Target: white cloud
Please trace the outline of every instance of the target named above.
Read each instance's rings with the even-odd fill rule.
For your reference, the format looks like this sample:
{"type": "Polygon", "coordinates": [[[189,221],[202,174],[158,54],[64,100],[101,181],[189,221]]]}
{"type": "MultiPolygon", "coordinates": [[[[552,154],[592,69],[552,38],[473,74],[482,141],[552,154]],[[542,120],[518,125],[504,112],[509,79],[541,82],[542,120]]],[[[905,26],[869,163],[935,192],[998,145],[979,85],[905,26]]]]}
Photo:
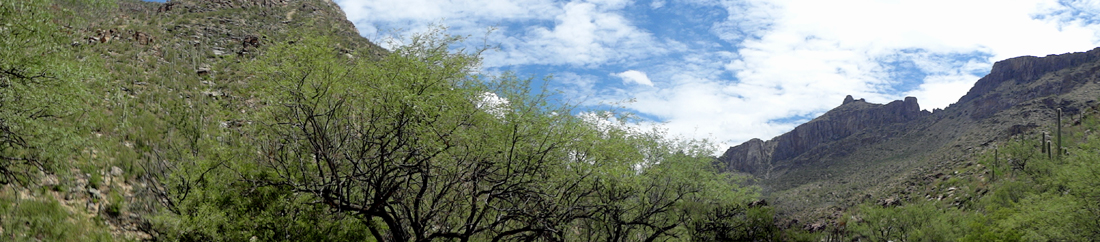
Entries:
{"type": "Polygon", "coordinates": [[[648,86],[655,86],[652,82],[644,72],[633,70],[630,70],[619,73],[613,73],[612,75],[617,77],[622,78],[624,83],[633,83],[648,86]]]}
{"type": "Polygon", "coordinates": [[[905,94],[907,96],[911,96],[918,97],[918,101],[922,109],[931,110],[938,108],[943,108],[956,102],[959,97],[965,95],[979,77],[971,75],[954,75],[952,76],[932,76],[925,78],[925,82],[921,84],[918,89],[905,94]]]}
{"type": "Polygon", "coordinates": [[[474,100],[474,103],[477,108],[485,112],[493,115],[499,118],[503,118],[508,112],[508,108],[509,102],[507,99],[500,97],[494,93],[490,92],[486,92],[481,94],[479,100],[474,100]]]}
{"type": "Polygon", "coordinates": [[[449,1],[411,0],[388,0],[370,1],[336,0],[362,34],[379,42],[392,38],[426,32],[433,23],[448,26],[448,33],[486,39],[487,44],[498,45],[501,50],[483,53],[485,67],[494,67],[537,64],[547,65],[601,66],[666,52],[662,43],[646,31],[633,26],[621,13],[622,9],[632,1],[624,0],[576,0],[565,2],[550,0],[471,0],[449,1]],[[494,33],[486,35],[488,28],[499,27],[494,33]],[[517,27],[508,27],[512,23],[522,23],[517,27]]]}
{"type": "Polygon", "coordinates": [[[1094,25],[1100,21],[1100,1],[1094,0],[1070,0],[1068,1],[1059,1],[1056,3],[1047,2],[1041,5],[1040,11],[1035,14],[1035,17],[1041,19],[1051,19],[1062,22],[1065,25],[1075,25],[1084,26],[1093,25],[1092,28],[1099,28],[1094,25]]]}
{"type": "Polygon", "coordinates": [[[336,0],[364,35],[375,40],[390,36],[386,28],[402,28],[395,34],[422,32],[433,22],[450,26],[449,33],[485,38],[487,44],[500,45],[500,51],[484,53],[484,67],[505,69],[516,66],[553,67],[558,85],[567,88],[567,97],[584,99],[586,104],[631,99],[638,100],[627,107],[662,120],[670,133],[690,137],[712,137],[734,144],[753,138],[766,139],[790,130],[802,120],[822,113],[840,104],[845,94],[881,103],[916,95],[923,109],[941,108],[958,100],[979,77],[974,74],[988,71],[994,61],[1024,55],[1044,55],[1088,50],[1100,43],[1100,4],[1095,0],[1067,1],[1045,0],[900,1],[892,0],[689,0],[685,1],[573,0],[465,0],[443,1],[417,0],[382,0],[370,1],[336,0]],[[643,23],[665,21],[659,16],[624,12],[637,3],[653,12],[672,11],[686,7],[726,10],[727,15],[706,26],[713,36],[669,35],[643,23]],[[899,80],[899,71],[918,71],[924,80],[899,80]],[[496,25],[502,29],[488,36],[482,35],[487,27],[496,25]],[[617,79],[638,85],[608,87],[617,79]],[[899,70],[895,63],[906,63],[911,70],[899,70]],[[631,19],[642,15],[654,19],[631,19]]]}
{"type": "Polygon", "coordinates": [[[523,65],[532,64],[565,65],[595,67],[624,62],[628,60],[644,58],[651,55],[665,52],[665,47],[650,34],[634,26],[620,14],[616,12],[622,8],[623,3],[609,1],[603,4],[573,0],[562,7],[563,13],[555,17],[555,23],[553,27],[536,26],[528,27],[523,34],[501,39],[502,52],[490,53],[486,55],[487,66],[523,65]]]}
{"type": "Polygon", "coordinates": [[[663,0],[655,0],[650,3],[650,7],[653,9],[657,9],[662,7],[667,3],[663,0]]]}
{"type": "Polygon", "coordinates": [[[793,117],[813,117],[839,105],[846,94],[882,103],[915,95],[924,109],[944,108],[964,95],[979,77],[972,74],[988,71],[994,61],[1025,55],[1042,55],[1089,50],[1097,44],[1095,25],[1079,20],[1070,24],[1049,19],[1033,19],[1035,12],[1042,10],[1046,1],[956,1],[942,0],[920,1],[848,0],[835,1],[795,0],[762,1],[750,0],[713,2],[730,11],[727,21],[715,23],[710,30],[718,37],[738,47],[734,54],[710,54],[690,55],[656,73],[650,73],[653,82],[664,83],[656,90],[631,92],[639,101],[629,107],[660,117],[673,134],[712,134],[720,140],[735,143],[755,137],[767,139],[789,130],[799,123],[777,121],[793,117]],[[916,70],[927,75],[915,83],[902,83],[892,66],[884,60],[912,63],[916,70]],[[725,63],[717,67],[707,62],[725,63]],[[896,88],[913,88],[907,91],[896,88]]]}
{"type": "Polygon", "coordinates": [[[562,12],[559,4],[551,0],[474,0],[452,1],[417,0],[381,0],[373,1],[351,0],[335,0],[361,33],[369,38],[382,38],[389,37],[389,28],[400,28],[397,34],[406,35],[425,31],[432,24],[441,22],[453,28],[452,31],[462,34],[473,34],[484,32],[487,27],[506,21],[523,21],[551,19],[562,12]]]}

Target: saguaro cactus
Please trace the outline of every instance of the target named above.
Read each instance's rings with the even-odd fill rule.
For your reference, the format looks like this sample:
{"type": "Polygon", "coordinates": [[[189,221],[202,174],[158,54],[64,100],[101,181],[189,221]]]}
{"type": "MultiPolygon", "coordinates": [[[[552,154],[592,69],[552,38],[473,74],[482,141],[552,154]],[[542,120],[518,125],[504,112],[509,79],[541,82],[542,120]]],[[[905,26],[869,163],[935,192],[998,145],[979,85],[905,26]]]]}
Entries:
{"type": "Polygon", "coordinates": [[[1062,115],[1062,109],[1058,107],[1057,111],[1056,122],[1056,146],[1057,150],[1053,151],[1058,153],[1054,156],[1060,159],[1062,154],[1062,131],[1061,133],[1062,123],[1061,119],[1062,115]]]}
{"type": "Polygon", "coordinates": [[[1049,152],[1049,147],[1047,146],[1047,142],[1049,139],[1049,134],[1047,131],[1043,131],[1039,136],[1040,140],[1039,146],[1042,154],[1048,154],[1049,152]]]}
{"type": "Polygon", "coordinates": [[[1053,147],[1053,141],[1052,141],[1049,139],[1044,142],[1044,146],[1045,146],[1047,151],[1048,159],[1054,159],[1053,152],[1054,154],[1053,147]]]}

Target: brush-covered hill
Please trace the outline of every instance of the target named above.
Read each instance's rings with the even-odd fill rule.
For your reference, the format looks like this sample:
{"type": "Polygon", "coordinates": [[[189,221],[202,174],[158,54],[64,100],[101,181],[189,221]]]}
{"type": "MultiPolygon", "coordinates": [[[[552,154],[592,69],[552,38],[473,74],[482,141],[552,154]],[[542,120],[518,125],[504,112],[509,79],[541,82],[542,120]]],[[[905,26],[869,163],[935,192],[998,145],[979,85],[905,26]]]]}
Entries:
{"type": "MultiPolygon", "coordinates": [[[[944,199],[944,194],[957,207],[975,203],[992,188],[990,164],[981,165],[979,159],[991,154],[995,148],[1020,139],[1039,141],[1043,131],[1049,136],[1055,132],[1057,112],[1060,108],[1063,126],[1081,125],[1082,120],[1094,119],[1096,102],[1100,95],[1100,48],[1084,52],[1060,54],[1043,57],[1025,56],[996,62],[988,75],[980,79],[970,91],[957,102],[942,110],[921,111],[915,97],[884,104],[872,104],[848,97],[836,108],[794,130],[766,141],[755,139],[730,148],[718,160],[719,167],[725,171],[753,174],[763,189],[766,199],[778,209],[779,217],[787,219],[786,225],[817,229],[830,228],[837,232],[854,212],[850,210],[860,204],[876,203],[892,205],[944,199]],[[947,181],[977,181],[965,191],[957,186],[937,187],[947,181]]],[[[1034,151],[1043,151],[1035,144],[1034,151]]]]}
{"type": "Polygon", "coordinates": [[[307,36],[327,36],[339,52],[356,58],[379,59],[389,53],[362,37],[332,1],[198,1],[176,0],[165,3],[137,1],[32,1],[0,1],[0,132],[0,202],[0,241],[99,241],[163,239],[153,226],[165,203],[173,200],[169,184],[180,175],[167,170],[194,165],[206,154],[197,145],[224,132],[205,132],[211,127],[240,126],[259,99],[247,87],[256,73],[249,64],[272,46],[303,40],[307,36]],[[191,141],[188,162],[157,167],[155,160],[171,160],[171,147],[186,139],[191,141]],[[190,139],[180,133],[183,125],[191,129],[190,139]]]}

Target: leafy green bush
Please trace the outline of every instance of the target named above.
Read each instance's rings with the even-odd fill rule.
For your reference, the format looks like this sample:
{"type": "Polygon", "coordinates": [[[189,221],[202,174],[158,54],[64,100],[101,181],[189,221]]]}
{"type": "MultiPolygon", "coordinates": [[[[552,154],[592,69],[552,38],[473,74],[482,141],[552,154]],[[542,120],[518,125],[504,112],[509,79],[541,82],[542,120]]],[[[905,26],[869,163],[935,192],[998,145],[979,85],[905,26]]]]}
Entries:
{"type": "MultiPolygon", "coordinates": [[[[996,174],[996,180],[978,180],[974,177],[955,177],[941,185],[958,185],[961,189],[970,184],[977,184],[990,190],[965,201],[975,206],[965,206],[961,209],[950,208],[936,201],[915,201],[900,207],[885,208],[868,204],[860,206],[852,215],[863,219],[855,224],[849,223],[848,231],[852,237],[874,240],[985,241],[1086,241],[1100,236],[1100,203],[1096,200],[1100,193],[1100,157],[1097,152],[1100,147],[1100,138],[1095,133],[1067,134],[1064,145],[1070,154],[1054,160],[1042,153],[1037,137],[1028,137],[1009,141],[1002,144],[996,155],[1000,162],[994,162],[994,154],[984,154],[978,161],[985,165],[990,174],[996,174]]],[[[1078,132],[1098,129],[1094,117],[1085,119],[1082,123],[1087,126],[1065,128],[1063,132],[1078,132]]]]}
{"type": "Polygon", "coordinates": [[[0,192],[0,225],[3,229],[0,240],[13,241],[115,241],[102,225],[85,220],[70,212],[55,200],[21,199],[15,190],[8,188],[0,192]]]}
{"type": "Polygon", "coordinates": [[[73,115],[81,110],[79,105],[87,95],[79,80],[92,77],[82,64],[72,60],[68,47],[67,38],[57,23],[53,21],[54,12],[48,9],[48,1],[35,0],[31,1],[7,1],[0,3],[0,184],[26,184],[32,180],[26,175],[40,171],[54,172],[61,164],[54,161],[67,158],[81,142],[81,138],[73,134],[74,127],[69,125],[58,125],[74,119],[73,115]]]}

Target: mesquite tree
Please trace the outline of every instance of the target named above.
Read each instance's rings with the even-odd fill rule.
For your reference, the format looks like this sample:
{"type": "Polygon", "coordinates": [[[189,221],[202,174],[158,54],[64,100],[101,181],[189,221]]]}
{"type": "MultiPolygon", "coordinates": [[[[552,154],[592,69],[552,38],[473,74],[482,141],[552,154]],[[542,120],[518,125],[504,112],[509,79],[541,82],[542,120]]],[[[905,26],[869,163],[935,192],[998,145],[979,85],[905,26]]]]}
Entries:
{"type": "Polygon", "coordinates": [[[613,121],[612,116],[579,114],[566,105],[555,104],[548,92],[531,92],[530,81],[506,74],[487,79],[470,73],[480,60],[474,55],[450,52],[451,37],[430,34],[412,38],[413,42],[380,61],[362,61],[340,55],[322,39],[304,41],[274,48],[260,71],[262,81],[278,84],[264,91],[270,95],[268,121],[258,137],[262,152],[257,162],[266,172],[246,178],[255,185],[285,189],[338,213],[359,216],[374,237],[380,241],[485,240],[533,240],[560,241],[597,234],[601,240],[624,241],[639,238],[648,241],[685,234],[691,215],[688,206],[713,206],[741,201],[752,195],[752,190],[738,189],[729,179],[715,173],[705,144],[677,145],[658,132],[644,132],[613,121]]]}

